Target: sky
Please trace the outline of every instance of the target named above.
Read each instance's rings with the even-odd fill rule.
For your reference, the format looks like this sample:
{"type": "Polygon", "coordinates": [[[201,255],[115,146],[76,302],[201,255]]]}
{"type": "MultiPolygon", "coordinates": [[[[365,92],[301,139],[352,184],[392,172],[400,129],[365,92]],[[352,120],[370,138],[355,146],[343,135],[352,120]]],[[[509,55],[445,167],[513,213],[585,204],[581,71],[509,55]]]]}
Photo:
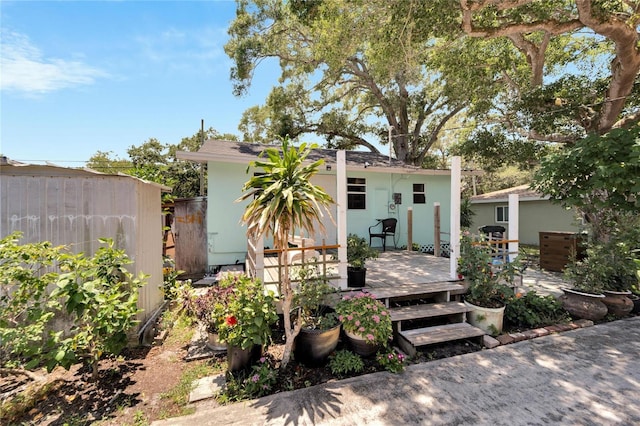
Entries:
{"type": "Polygon", "coordinates": [[[79,167],[98,151],[109,152],[127,159],[127,149],[154,138],[165,144],[178,144],[182,138],[197,134],[203,119],[205,128],[212,127],[220,133],[232,133],[241,136],[237,128],[243,112],[249,107],[263,103],[272,86],[277,84],[278,70],[276,63],[263,63],[258,67],[249,93],[242,98],[234,97],[229,76],[232,63],[222,48],[228,39],[227,28],[235,16],[235,1],[58,1],[0,0],[0,153],[14,160],[32,163],[52,162],[63,166],[79,167]]]}

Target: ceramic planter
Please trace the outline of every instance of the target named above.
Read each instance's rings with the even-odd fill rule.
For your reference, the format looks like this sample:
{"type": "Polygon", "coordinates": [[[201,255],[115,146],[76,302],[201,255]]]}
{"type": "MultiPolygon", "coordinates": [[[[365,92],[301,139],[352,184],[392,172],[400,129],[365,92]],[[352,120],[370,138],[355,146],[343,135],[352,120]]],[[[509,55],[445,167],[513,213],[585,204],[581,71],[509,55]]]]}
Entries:
{"type": "Polygon", "coordinates": [[[629,297],[632,293],[629,291],[624,291],[622,292],[605,290],[603,293],[605,297],[601,300],[608,307],[608,312],[618,318],[626,317],[634,308],[634,303],[629,297]]]}
{"type": "Polygon", "coordinates": [[[497,335],[502,332],[505,306],[498,308],[487,308],[475,305],[464,300],[464,304],[472,309],[471,311],[467,313],[467,319],[470,324],[484,331],[488,334],[497,335]]]}
{"type": "Polygon", "coordinates": [[[573,317],[595,321],[601,320],[607,315],[608,309],[602,300],[606,297],[602,294],[596,294],[584,293],[576,290],[563,288],[564,295],[560,297],[563,306],[573,317]]]}
{"type": "Polygon", "coordinates": [[[308,366],[318,366],[323,364],[327,358],[336,348],[340,337],[341,323],[334,327],[326,330],[308,329],[302,328],[295,341],[294,354],[296,360],[308,366]]]}
{"type": "Polygon", "coordinates": [[[345,335],[350,348],[355,353],[364,357],[373,356],[378,350],[380,345],[370,343],[362,336],[357,334],[351,333],[345,330],[345,335]]]}
{"type": "Polygon", "coordinates": [[[226,344],[219,341],[219,337],[217,332],[208,332],[208,337],[206,345],[208,348],[214,351],[218,351],[222,352],[227,350],[227,346],[226,344]]]}

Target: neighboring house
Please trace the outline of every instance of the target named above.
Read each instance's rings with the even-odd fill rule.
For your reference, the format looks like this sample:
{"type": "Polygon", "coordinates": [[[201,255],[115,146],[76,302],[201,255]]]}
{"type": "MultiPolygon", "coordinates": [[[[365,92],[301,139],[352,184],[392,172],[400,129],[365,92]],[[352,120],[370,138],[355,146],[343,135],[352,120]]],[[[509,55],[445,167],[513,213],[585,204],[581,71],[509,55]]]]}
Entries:
{"type": "Polygon", "coordinates": [[[150,275],[145,286],[140,289],[138,306],[144,310],[138,318],[144,322],[163,302],[161,288],[163,281],[161,192],[171,190],[166,187],[126,175],[109,175],[86,169],[74,169],[49,165],[34,165],[15,162],[1,156],[0,161],[0,239],[16,231],[22,231],[21,244],[49,241],[55,246],[66,245],[74,253],[82,253],[91,257],[100,246],[98,238],[110,238],[114,240],[115,246],[124,250],[133,262],[129,268],[136,276],[141,272],[150,275]]]}
{"type": "MultiPolygon", "coordinates": [[[[336,150],[316,149],[307,158],[312,161],[321,158],[326,161],[312,181],[319,185],[337,201],[338,184],[345,186],[347,194],[346,219],[347,232],[357,234],[368,239],[368,229],[380,219],[391,217],[398,219],[395,244],[399,247],[406,245],[408,236],[407,209],[413,208],[412,234],[414,242],[422,245],[434,243],[434,203],[441,203],[441,233],[448,233],[450,228],[450,202],[451,172],[447,170],[427,170],[410,166],[387,156],[368,152],[346,151],[346,182],[336,182],[336,150]]],[[[210,140],[205,142],[198,152],[177,152],[177,158],[208,164],[208,197],[206,222],[207,234],[208,260],[210,266],[243,263],[247,252],[246,227],[239,222],[248,202],[239,203],[235,202],[241,195],[244,183],[255,173],[261,170],[247,168],[250,162],[257,159],[261,152],[269,146],[265,145],[217,140],[210,140]]],[[[317,234],[312,236],[317,244],[338,244],[337,227],[327,216],[323,221],[327,231],[326,235],[317,234]]],[[[332,217],[337,217],[337,205],[332,205],[332,217]]],[[[381,246],[381,239],[374,239],[373,246],[381,246]]],[[[265,245],[273,247],[272,242],[265,239],[265,245]]],[[[394,247],[390,238],[386,246],[394,247]]],[[[443,234],[442,241],[448,241],[448,236],[443,234]]]]}
{"type": "Polygon", "coordinates": [[[564,232],[578,232],[578,221],[574,210],[567,209],[557,204],[553,204],[548,198],[541,195],[533,190],[527,184],[471,197],[472,210],[476,213],[473,217],[473,227],[477,228],[487,225],[500,225],[508,229],[508,199],[510,194],[517,194],[519,202],[519,242],[523,244],[539,245],[539,232],[559,231],[564,232]]]}

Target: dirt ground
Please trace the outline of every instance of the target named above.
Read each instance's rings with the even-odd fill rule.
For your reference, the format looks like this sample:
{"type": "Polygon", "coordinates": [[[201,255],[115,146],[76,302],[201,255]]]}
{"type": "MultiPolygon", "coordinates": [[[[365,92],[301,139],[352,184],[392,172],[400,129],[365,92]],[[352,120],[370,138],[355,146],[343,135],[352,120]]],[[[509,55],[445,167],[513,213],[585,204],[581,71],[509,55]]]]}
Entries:
{"type": "MultiPolygon", "coordinates": [[[[44,371],[36,373],[43,379],[31,388],[31,395],[38,394],[37,401],[19,417],[7,417],[5,413],[0,414],[0,425],[85,425],[89,424],[108,425],[143,425],[157,419],[176,416],[183,412],[183,408],[162,395],[176,387],[185,369],[199,363],[212,363],[211,359],[188,362],[184,360],[188,346],[168,339],[157,346],[127,350],[120,357],[101,361],[99,381],[91,382],[90,371],[87,367],[76,366],[69,371],[59,368],[48,374],[44,371]],[[35,390],[42,389],[42,393],[35,390]]],[[[314,385],[335,379],[328,366],[309,368],[292,361],[285,371],[280,371],[278,391],[290,390],[314,385]]],[[[425,362],[431,360],[479,350],[479,346],[464,342],[432,348],[428,351],[410,362],[425,362]]],[[[270,346],[266,356],[274,360],[279,360],[283,349],[282,343],[270,346]]],[[[3,375],[0,379],[0,392],[16,385],[11,378],[16,376],[3,375]]],[[[374,360],[366,360],[364,374],[377,371],[374,360]]],[[[223,355],[217,362],[226,362],[223,355]]]]}
{"type": "MultiPolygon", "coordinates": [[[[36,389],[47,389],[44,395],[38,397],[35,406],[17,418],[0,418],[1,424],[74,425],[90,424],[113,425],[136,424],[136,417],[140,418],[153,419],[181,412],[180,408],[167,399],[161,399],[160,395],[174,387],[179,380],[186,363],[182,361],[187,348],[165,344],[149,348],[139,348],[125,351],[120,358],[100,361],[100,377],[96,382],[91,381],[89,368],[77,365],[67,371],[59,367],[50,374],[45,371],[36,372],[44,377],[43,381],[32,387],[32,394],[37,393],[36,389]]],[[[0,385],[9,381],[9,376],[3,376],[0,385]]]]}

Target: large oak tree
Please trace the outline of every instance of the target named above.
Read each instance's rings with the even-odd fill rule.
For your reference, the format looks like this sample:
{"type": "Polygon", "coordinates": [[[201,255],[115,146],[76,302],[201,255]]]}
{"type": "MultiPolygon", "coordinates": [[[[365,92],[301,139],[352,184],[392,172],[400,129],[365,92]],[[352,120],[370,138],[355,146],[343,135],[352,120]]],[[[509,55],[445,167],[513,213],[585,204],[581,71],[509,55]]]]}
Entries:
{"type": "Polygon", "coordinates": [[[246,112],[241,125],[245,138],[254,141],[271,141],[277,136],[290,135],[293,139],[303,134],[314,133],[325,137],[329,146],[349,149],[361,146],[377,152],[375,142],[385,145],[390,139],[396,157],[409,164],[422,165],[430,150],[442,135],[443,128],[462,111],[481,105],[495,96],[495,71],[485,67],[469,67],[455,59],[455,52],[465,48],[465,41],[456,37],[461,34],[459,14],[449,1],[426,2],[417,0],[320,1],[238,0],[237,16],[228,30],[231,37],[225,49],[234,62],[231,74],[235,84],[236,94],[240,95],[249,89],[256,68],[261,61],[271,58],[278,59],[282,72],[279,86],[274,87],[265,104],[251,108],[246,112]],[[445,73],[447,68],[456,69],[455,73],[445,73]],[[443,33],[447,38],[437,39],[443,33]]]}

